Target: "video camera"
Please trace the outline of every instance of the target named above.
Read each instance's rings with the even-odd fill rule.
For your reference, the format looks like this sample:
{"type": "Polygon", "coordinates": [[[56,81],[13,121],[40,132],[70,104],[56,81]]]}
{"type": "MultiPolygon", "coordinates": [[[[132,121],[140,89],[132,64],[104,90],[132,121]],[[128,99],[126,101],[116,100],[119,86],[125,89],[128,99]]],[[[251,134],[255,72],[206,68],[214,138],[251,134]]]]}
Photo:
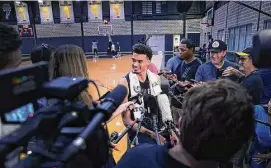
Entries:
{"type": "Polygon", "coordinates": [[[81,92],[87,89],[90,82],[92,81],[82,77],[61,77],[49,82],[48,65],[44,61],[27,67],[9,70],[0,71],[0,87],[1,91],[0,98],[0,113],[2,122],[6,124],[20,124],[20,128],[12,132],[0,140],[0,167],[68,167],[84,167],[85,164],[89,167],[100,167],[104,165],[108,159],[109,147],[109,139],[102,122],[107,121],[122,102],[127,94],[127,89],[123,86],[119,85],[114,90],[104,97],[100,104],[95,106],[83,104],[82,102],[76,101],[81,92]],[[22,146],[27,146],[29,142],[33,137],[38,145],[34,146],[31,150],[32,154],[28,155],[23,161],[15,162],[8,159],[12,153],[22,146]],[[49,102],[45,108],[38,109],[37,102],[43,98],[49,102]]]}

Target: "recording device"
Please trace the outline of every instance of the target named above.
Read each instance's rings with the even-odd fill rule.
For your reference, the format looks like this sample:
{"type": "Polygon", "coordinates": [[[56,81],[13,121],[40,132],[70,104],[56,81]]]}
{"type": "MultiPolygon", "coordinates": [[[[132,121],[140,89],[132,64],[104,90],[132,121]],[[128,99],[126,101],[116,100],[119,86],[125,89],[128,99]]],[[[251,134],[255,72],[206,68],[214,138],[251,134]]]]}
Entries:
{"type": "MultiPolygon", "coordinates": [[[[126,129],[119,134],[117,132],[113,132],[110,137],[110,141],[113,143],[117,144],[129,131],[133,128],[134,124],[140,122],[140,120],[136,119],[133,123],[132,125],[129,125],[125,128],[126,129]]],[[[137,94],[139,95],[134,96],[129,98],[128,100],[138,104],[142,104],[142,100],[143,94],[139,93],[137,94]]]]}
{"type": "Polygon", "coordinates": [[[151,95],[145,95],[144,98],[144,105],[146,105],[148,110],[151,115],[152,121],[152,126],[156,136],[156,141],[159,146],[161,144],[159,136],[158,128],[158,124],[159,120],[158,122],[159,108],[158,103],[155,96],[151,95]]]}
{"type": "Polygon", "coordinates": [[[193,79],[189,79],[188,81],[195,84],[200,83],[199,81],[193,79]]]}
{"type": "Polygon", "coordinates": [[[124,99],[127,93],[127,89],[123,86],[119,85],[112,92],[105,96],[103,100],[95,108],[78,102],[77,98],[80,93],[88,87],[89,80],[81,77],[61,77],[51,81],[48,80],[48,65],[44,61],[27,67],[10,70],[0,71],[0,87],[1,91],[0,98],[0,113],[2,121],[6,123],[22,122],[19,129],[4,137],[0,141],[0,167],[5,167],[8,161],[7,156],[20,146],[26,146],[30,140],[34,137],[44,144],[42,149],[37,146],[32,149],[32,153],[24,160],[16,165],[13,163],[16,167],[47,167],[55,167],[73,165],[75,157],[91,167],[100,167],[107,161],[108,155],[108,137],[101,123],[109,119],[113,111],[115,111],[124,99]],[[37,99],[44,98],[52,98],[56,100],[52,105],[33,112],[33,106],[32,102],[37,102],[37,99]],[[80,128],[81,132],[77,132],[70,136],[61,133],[61,130],[68,126],[76,128],[80,128]],[[22,109],[18,113],[18,108],[22,109]],[[24,107],[25,111],[21,112],[24,107]]]}
{"type": "Polygon", "coordinates": [[[142,100],[143,94],[142,93],[138,93],[137,95],[129,98],[128,101],[131,101],[137,104],[142,104],[142,100]]]}

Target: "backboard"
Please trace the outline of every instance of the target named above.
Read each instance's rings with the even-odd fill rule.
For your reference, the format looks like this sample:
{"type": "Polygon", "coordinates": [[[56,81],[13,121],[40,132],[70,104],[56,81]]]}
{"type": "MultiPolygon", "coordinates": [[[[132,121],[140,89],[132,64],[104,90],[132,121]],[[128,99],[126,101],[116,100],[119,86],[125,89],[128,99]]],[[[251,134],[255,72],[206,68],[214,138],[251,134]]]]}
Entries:
{"type": "Polygon", "coordinates": [[[113,33],[112,25],[99,25],[98,28],[98,34],[101,35],[112,35],[113,33]]]}

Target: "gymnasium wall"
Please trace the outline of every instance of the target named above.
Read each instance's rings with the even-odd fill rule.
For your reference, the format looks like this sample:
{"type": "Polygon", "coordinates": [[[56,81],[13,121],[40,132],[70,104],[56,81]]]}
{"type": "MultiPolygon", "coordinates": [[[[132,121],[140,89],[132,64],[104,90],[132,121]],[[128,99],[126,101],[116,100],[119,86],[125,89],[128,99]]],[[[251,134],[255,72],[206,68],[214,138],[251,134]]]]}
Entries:
{"type": "MultiPolygon", "coordinates": [[[[119,42],[121,47],[121,51],[127,52],[131,50],[132,45],[136,43],[140,39],[149,35],[161,34],[165,36],[165,51],[172,51],[173,47],[173,35],[181,35],[183,31],[183,22],[176,10],[176,2],[167,2],[162,4],[162,13],[159,15],[143,16],[140,14],[141,10],[141,2],[134,2],[134,12],[136,16],[134,18],[133,27],[131,23],[131,7],[132,3],[129,1],[125,1],[125,20],[116,21],[112,20],[110,22],[110,16],[109,1],[103,1],[103,18],[109,20],[109,25],[112,25],[113,31],[112,40],[115,42],[119,42]],[[131,36],[131,31],[133,28],[133,36],[131,36]]],[[[65,44],[74,44],[82,47],[87,52],[92,52],[92,42],[94,39],[99,41],[99,51],[104,52],[107,50],[108,44],[108,37],[104,36],[98,34],[98,26],[104,24],[100,22],[88,22],[87,17],[87,1],[83,8],[83,20],[82,29],[80,24],[81,12],[80,4],[75,1],[73,3],[75,23],[71,24],[60,24],[60,13],[57,1],[53,1],[52,6],[55,24],[51,24],[45,25],[40,23],[38,4],[36,4],[37,13],[35,19],[36,25],[37,44],[46,43],[56,47],[65,44]]],[[[200,19],[192,19],[186,21],[186,28],[187,36],[192,36],[195,40],[199,39],[200,25],[200,19]]],[[[35,41],[34,38],[23,38],[22,54],[29,54],[32,49],[35,45],[35,41]]],[[[13,11],[11,18],[12,19],[7,22],[17,28],[16,23],[16,18],[13,11]]],[[[154,5],[157,2],[153,2],[154,5]]]]}

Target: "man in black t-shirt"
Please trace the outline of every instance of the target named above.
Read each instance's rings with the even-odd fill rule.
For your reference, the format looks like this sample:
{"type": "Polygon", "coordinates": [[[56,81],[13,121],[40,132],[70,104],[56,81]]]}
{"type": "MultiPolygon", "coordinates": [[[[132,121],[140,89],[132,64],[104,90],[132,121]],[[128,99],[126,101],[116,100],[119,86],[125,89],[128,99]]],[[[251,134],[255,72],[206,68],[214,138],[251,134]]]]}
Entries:
{"type": "Polygon", "coordinates": [[[240,77],[240,82],[247,90],[247,91],[252,98],[254,104],[256,105],[260,104],[261,97],[263,88],[263,83],[260,74],[257,69],[253,64],[252,58],[251,56],[252,48],[250,47],[245,49],[241,52],[237,52],[236,54],[238,58],[239,61],[238,62],[241,67],[241,69],[239,70],[232,68],[234,67],[229,67],[223,72],[223,76],[235,75],[240,77]]]}
{"type": "MultiPolygon", "coordinates": [[[[222,75],[225,76],[235,75],[240,77],[240,84],[246,88],[247,92],[251,97],[253,102],[253,104],[257,105],[260,104],[261,96],[263,88],[263,83],[260,75],[257,69],[253,64],[252,57],[251,58],[252,48],[250,47],[245,49],[241,52],[237,52],[236,54],[238,58],[238,62],[240,66],[240,70],[238,70],[232,67],[228,67],[223,73],[222,75]]],[[[234,167],[243,167],[243,163],[248,146],[248,143],[245,143],[241,149],[235,154],[231,160],[232,160],[234,167]]]]}
{"type": "Polygon", "coordinates": [[[183,105],[183,115],[179,120],[179,131],[180,129],[179,141],[177,145],[173,147],[169,145],[161,146],[151,144],[138,146],[127,151],[115,167],[117,168],[174,168],[186,168],[190,167],[209,168],[217,168],[217,162],[221,162],[228,161],[233,154],[239,149],[241,145],[248,141],[254,132],[254,123],[253,104],[246,91],[242,86],[232,81],[224,79],[215,81],[208,82],[199,86],[194,87],[187,91],[184,98],[183,105]]]}
{"type": "MultiPolygon", "coordinates": [[[[153,73],[148,70],[148,66],[150,65],[152,56],[152,51],[150,47],[146,45],[142,44],[134,44],[132,52],[132,72],[128,73],[125,77],[120,80],[120,84],[125,86],[128,91],[125,101],[141,93],[147,95],[158,96],[162,91],[160,85],[160,80],[159,76],[153,73]]],[[[141,104],[136,103],[133,111],[128,111],[122,114],[123,121],[126,126],[133,125],[132,130],[128,133],[130,140],[133,140],[136,134],[137,126],[138,128],[138,123],[133,124],[135,119],[140,119],[142,115],[142,111],[146,110],[142,124],[138,134],[138,144],[149,143],[156,143],[156,136],[154,127],[153,116],[156,115],[157,117],[158,126],[159,128],[159,123],[162,124],[162,117],[158,110],[152,110],[146,107],[152,103],[146,101],[145,96],[144,97],[141,104]]],[[[159,138],[161,143],[164,143],[166,140],[161,134],[159,138]]]]}
{"type": "MultiPolygon", "coordinates": [[[[173,80],[178,80],[180,86],[184,86],[188,84],[189,84],[191,79],[195,79],[195,75],[199,66],[201,65],[201,63],[194,55],[195,49],[195,45],[192,40],[188,39],[182,39],[180,42],[178,49],[180,54],[180,56],[183,61],[178,64],[180,65],[177,66],[175,71],[173,72],[174,74],[172,77],[173,80]]],[[[172,98],[171,101],[171,105],[172,113],[175,124],[179,123],[178,122],[178,119],[180,115],[180,110],[182,106],[180,102],[182,100],[176,100],[176,98],[172,98]]],[[[179,89],[179,86],[176,86],[173,91],[174,95],[178,95],[182,93],[179,89]]]]}

